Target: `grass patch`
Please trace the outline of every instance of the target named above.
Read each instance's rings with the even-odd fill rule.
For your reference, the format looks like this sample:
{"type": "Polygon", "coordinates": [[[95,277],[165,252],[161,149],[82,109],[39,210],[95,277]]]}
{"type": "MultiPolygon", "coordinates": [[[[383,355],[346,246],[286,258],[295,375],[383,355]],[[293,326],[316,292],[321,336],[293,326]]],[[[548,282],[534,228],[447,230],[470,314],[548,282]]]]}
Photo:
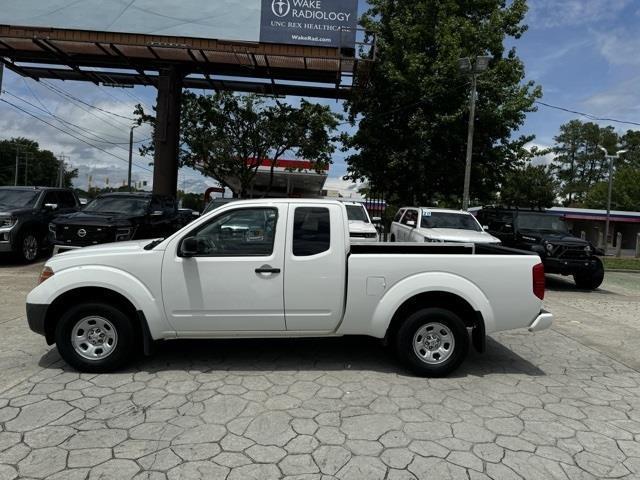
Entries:
{"type": "Polygon", "coordinates": [[[603,260],[605,268],[606,269],[635,270],[640,271],[640,258],[627,258],[605,257],[603,260]]]}

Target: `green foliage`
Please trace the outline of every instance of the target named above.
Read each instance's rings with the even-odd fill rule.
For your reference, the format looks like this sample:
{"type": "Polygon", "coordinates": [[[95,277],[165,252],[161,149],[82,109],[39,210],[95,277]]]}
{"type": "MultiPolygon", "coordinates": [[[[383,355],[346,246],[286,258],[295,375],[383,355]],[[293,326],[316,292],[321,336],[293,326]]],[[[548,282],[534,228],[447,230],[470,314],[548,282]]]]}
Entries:
{"type": "MultiPolygon", "coordinates": [[[[636,211],[640,210],[640,169],[630,165],[624,165],[614,171],[611,207],[614,210],[636,211]]],[[[606,209],[608,192],[608,179],[597,184],[588,192],[584,203],[587,208],[602,209],[606,209]]]]}
{"type": "Polygon", "coordinates": [[[522,168],[512,171],[508,173],[502,186],[500,195],[502,203],[508,206],[540,208],[547,208],[553,206],[556,200],[557,186],[557,182],[550,167],[542,165],[534,166],[529,164],[522,168]]]}
{"type": "MultiPolygon", "coordinates": [[[[40,150],[38,142],[25,138],[13,138],[9,140],[0,140],[0,185],[14,185],[15,179],[16,151],[19,144],[19,151],[18,156],[19,160],[18,185],[39,186],[58,186],[59,162],[53,153],[47,150],[40,150]]],[[[77,169],[64,171],[64,186],[71,187],[73,179],[77,177],[77,169]]]]}
{"type": "Polygon", "coordinates": [[[188,208],[200,212],[205,208],[204,201],[204,196],[202,192],[202,194],[190,193],[186,193],[182,191],[178,191],[178,200],[182,202],[182,208],[188,208]]]}
{"type": "Polygon", "coordinates": [[[565,200],[565,205],[579,205],[583,203],[590,189],[607,177],[608,173],[608,163],[603,153],[597,146],[602,145],[613,153],[619,140],[618,136],[612,127],[603,127],[591,122],[584,123],[579,120],[573,120],[561,126],[559,135],[554,138],[555,144],[553,151],[556,155],[554,161],[554,166],[560,185],[560,194],[565,200]]]}
{"type": "MultiPolygon", "coordinates": [[[[278,102],[268,105],[264,98],[254,95],[237,95],[227,92],[219,92],[210,96],[197,95],[186,91],[182,99],[180,160],[182,165],[201,168],[204,174],[213,177],[243,198],[251,195],[251,186],[261,163],[258,159],[268,159],[271,165],[271,183],[276,162],[286,154],[293,154],[312,162],[319,171],[331,163],[331,156],[335,149],[332,133],[337,126],[339,117],[331,111],[329,107],[302,101],[299,108],[278,102]]],[[[139,104],[136,110],[139,123],[155,124],[155,118],[146,113],[139,104]]],[[[154,147],[146,146],[141,150],[143,154],[151,153],[154,147]]]]}
{"type": "Polygon", "coordinates": [[[416,0],[412,1],[370,0],[371,8],[361,20],[366,29],[377,32],[378,48],[367,87],[359,90],[347,104],[350,120],[360,119],[359,131],[352,138],[345,138],[345,147],[356,151],[347,160],[349,165],[346,178],[368,181],[374,191],[384,194],[388,201],[395,204],[460,204],[463,183],[468,119],[469,78],[458,71],[458,58],[487,54],[492,57],[489,69],[478,77],[478,95],[471,183],[471,198],[476,202],[491,201],[508,171],[521,164],[523,146],[534,137],[512,138],[512,133],[523,124],[527,112],[534,111],[534,101],[541,96],[541,90],[531,82],[524,82],[524,66],[514,49],[505,52],[505,36],[519,38],[527,28],[521,23],[527,10],[525,1],[484,0],[475,2],[461,2],[457,0],[416,0]]]}

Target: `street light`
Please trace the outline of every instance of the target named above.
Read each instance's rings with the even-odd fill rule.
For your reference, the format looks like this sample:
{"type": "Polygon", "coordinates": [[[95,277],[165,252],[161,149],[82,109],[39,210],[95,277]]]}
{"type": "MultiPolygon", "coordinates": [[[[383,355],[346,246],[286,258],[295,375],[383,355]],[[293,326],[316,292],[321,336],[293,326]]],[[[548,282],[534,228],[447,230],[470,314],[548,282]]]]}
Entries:
{"type": "Polygon", "coordinates": [[[605,153],[605,159],[609,160],[608,190],[607,208],[606,219],[604,242],[604,250],[605,256],[607,255],[608,245],[608,239],[610,220],[611,201],[612,193],[613,167],[613,162],[619,158],[619,156],[627,152],[627,150],[618,150],[615,155],[609,155],[608,151],[604,146],[598,145],[599,149],[605,153]]]}
{"type": "Polygon", "coordinates": [[[133,130],[139,126],[140,125],[133,125],[130,130],[129,154],[128,175],[128,181],[127,185],[130,192],[132,191],[131,185],[132,167],[133,142],[133,130]]]}
{"type": "Polygon", "coordinates": [[[459,67],[460,71],[471,76],[470,114],[469,113],[467,146],[463,196],[463,210],[469,209],[469,197],[471,168],[473,144],[475,113],[477,82],[477,76],[488,69],[489,63],[492,58],[491,56],[478,56],[472,59],[468,57],[459,59],[459,67]]]}

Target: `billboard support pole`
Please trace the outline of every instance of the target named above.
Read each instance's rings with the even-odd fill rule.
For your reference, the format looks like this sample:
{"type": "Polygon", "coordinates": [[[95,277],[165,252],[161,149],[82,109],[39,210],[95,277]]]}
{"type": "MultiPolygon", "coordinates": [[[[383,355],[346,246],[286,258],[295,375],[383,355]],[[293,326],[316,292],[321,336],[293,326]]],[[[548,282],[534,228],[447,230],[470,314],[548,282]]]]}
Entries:
{"type": "Polygon", "coordinates": [[[155,147],[153,182],[153,193],[161,195],[176,196],[177,189],[179,158],[179,147],[182,81],[182,73],[175,67],[160,71],[158,80],[157,111],[155,137],[154,141],[155,147]]]}

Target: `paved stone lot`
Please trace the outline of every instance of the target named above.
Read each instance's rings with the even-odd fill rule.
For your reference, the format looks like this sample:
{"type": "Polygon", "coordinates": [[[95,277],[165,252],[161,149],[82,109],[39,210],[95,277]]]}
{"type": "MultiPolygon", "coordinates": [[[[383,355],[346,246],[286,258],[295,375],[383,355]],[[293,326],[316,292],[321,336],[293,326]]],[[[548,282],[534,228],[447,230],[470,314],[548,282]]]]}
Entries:
{"type": "Polygon", "coordinates": [[[552,281],[547,306],[561,313],[554,330],[533,335],[523,332],[499,334],[490,341],[487,355],[473,355],[453,377],[445,379],[417,379],[398,368],[390,354],[375,341],[364,338],[318,340],[179,342],[165,344],[152,359],[140,359],[131,369],[115,375],[86,375],[67,370],[55,351],[27,329],[21,310],[26,292],[33,285],[40,266],[20,267],[0,266],[0,479],[210,479],[448,479],[549,479],[640,478],[640,375],[633,368],[640,364],[640,353],[633,354],[632,341],[639,336],[640,281],[624,274],[610,275],[602,291],[595,293],[580,292],[563,280],[552,281]],[[619,342],[586,338],[584,329],[596,336],[607,331],[619,342]]]}

